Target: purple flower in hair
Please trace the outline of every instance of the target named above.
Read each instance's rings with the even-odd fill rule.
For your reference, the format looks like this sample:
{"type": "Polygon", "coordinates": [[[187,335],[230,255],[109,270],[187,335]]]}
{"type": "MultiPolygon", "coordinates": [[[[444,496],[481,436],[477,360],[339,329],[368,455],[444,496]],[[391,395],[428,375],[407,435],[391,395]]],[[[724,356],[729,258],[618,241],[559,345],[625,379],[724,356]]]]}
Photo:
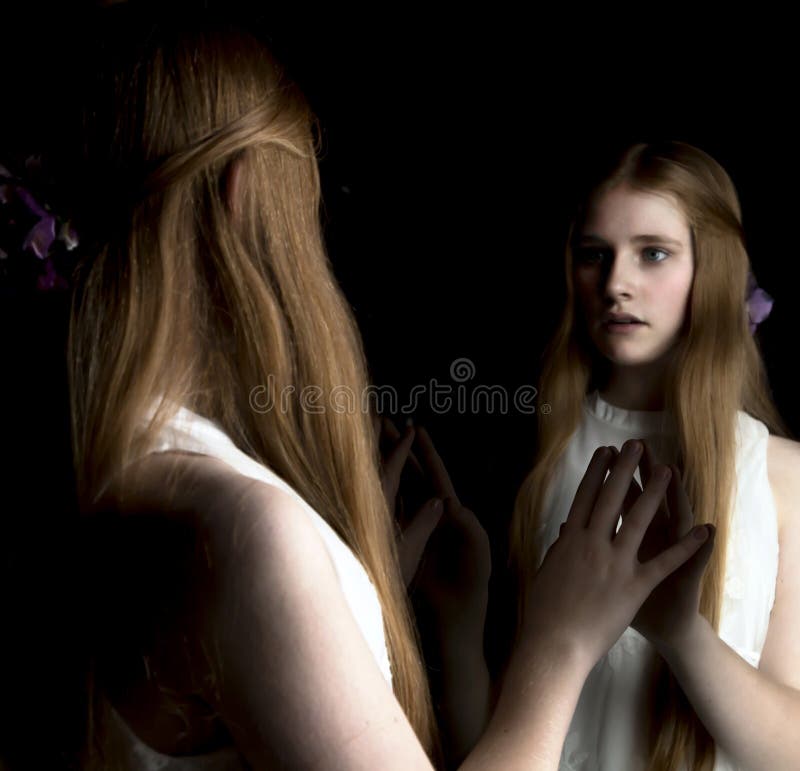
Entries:
{"type": "Polygon", "coordinates": [[[78,245],[78,236],[70,222],[52,210],[48,203],[40,203],[43,195],[49,197],[48,190],[52,191],[52,181],[46,178],[40,157],[32,156],[25,161],[25,178],[14,175],[6,166],[0,165],[0,286],[2,290],[35,286],[39,290],[68,289],[70,285],[69,277],[75,264],[75,255],[71,255],[78,245]]]}
{"type": "Polygon", "coordinates": [[[55,238],[55,218],[37,202],[31,193],[23,187],[18,186],[15,191],[17,196],[33,215],[40,219],[30,231],[23,242],[23,249],[30,249],[39,259],[45,259],[55,238]]]}
{"type": "Polygon", "coordinates": [[[772,309],[774,302],[773,298],[761,288],[757,286],[755,278],[751,271],[748,275],[747,297],[746,301],[748,309],[749,325],[751,333],[755,333],[757,326],[768,317],[772,309]]]}
{"type": "Polygon", "coordinates": [[[23,243],[23,249],[29,249],[40,259],[45,259],[55,238],[55,218],[51,215],[46,215],[40,219],[38,223],[30,230],[23,243]]]}

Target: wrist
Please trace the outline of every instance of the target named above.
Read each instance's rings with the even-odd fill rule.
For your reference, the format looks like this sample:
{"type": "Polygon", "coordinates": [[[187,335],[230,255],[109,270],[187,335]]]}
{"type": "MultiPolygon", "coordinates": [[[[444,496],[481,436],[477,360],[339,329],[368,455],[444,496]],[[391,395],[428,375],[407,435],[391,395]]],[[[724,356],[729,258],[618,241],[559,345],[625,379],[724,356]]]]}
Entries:
{"type": "Polygon", "coordinates": [[[576,676],[586,677],[593,668],[604,651],[597,652],[595,642],[586,634],[577,634],[575,630],[547,623],[533,616],[527,616],[522,621],[515,650],[526,651],[525,655],[536,655],[541,661],[549,662],[565,671],[576,672],[576,676]]]}
{"type": "Polygon", "coordinates": [[[538,669],[545,668],[554,674],[569,680],[573,680],[583,682],[597,662],[587,650],[572,638],[564,638],[549,634],[533,636],[521,639],[512,655],[512,662],[516,659],[526,661],[538,669]]]}
{"type": "Polygon", "coordinates": [[[448,647],[457,647],[460,641],[478,639],[483,640],[488,607],[488,592],[484,592],[477,596],[473,596],[467,601],[440,605],[430,619],[429,627],[443,646],[448,647]]]}
{"type": "Polygon", "coordinates": [[[684,627],[669,636],[653,642],[657,650],[668,663],[678,663],[687,655],[696,650],[704,635],[708,634],[709,630],[713,634],[713,629],[707,619],[698,612],[691,619],[684,627]]]}
{"type": "Polygon", "coordinates": [[[485,665],[484,650],[484,624],[476,622],[462,625],[453,625],[430,630],[424,645],[427,658],[431,659],[440,666],[449,670],[459,669],[463,667],[471,667],[478,663],[485,665]]]}
{"type": "Polygon", "coordinates": [[[586,654],[577,646],[552,639],[523,639],[514,650],[496,692],[495,714],[501,723],[518,727],[527,733],[533,723],[547,715],[547,722],[561,719],[566,730],[587,676],[596,662],[590,662],[586,654]]]}

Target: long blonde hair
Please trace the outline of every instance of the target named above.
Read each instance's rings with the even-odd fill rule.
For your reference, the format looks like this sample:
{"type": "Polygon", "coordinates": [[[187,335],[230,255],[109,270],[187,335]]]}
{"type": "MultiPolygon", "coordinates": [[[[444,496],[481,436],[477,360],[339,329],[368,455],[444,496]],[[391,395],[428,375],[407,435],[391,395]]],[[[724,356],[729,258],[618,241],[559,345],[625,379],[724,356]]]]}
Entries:
{"type": "Polygon", "coordinates": [[[304,410],[295,398],[270,411],[254,411],[249,399],[254,386],[267,386],[272,397],[314,385],[327,397],[337,385],[360,395],[367,382],[367,368],[356,323],[332,273],[323,242],[320,221],[320,190],[312,116],[303,97],[256,37],[231,25],[197,24],[187,16],[178,27],[152,25],[130,57],[117,42],[104,54],[116,60],[96,78],[85,119],[77,229],[93,234],[94,247],[76,269],[68,346],[73,446],[79,501],[86,510],[112,473],[123,480],[128,463],[147,452],[177,404],[215,420],[244,452],[278,472],[334,529],[364,565],[380,597],[396,696],[427,751],[435,745],[435,733],[429,692],[396,555],[393,526],[379,481],[378,454],[369,416],[361,410],[304,410]],[[229,211],[226,189],[234,162],[241,166],[235,217],[229,211]],[[154,404],[160,405],[146,431],[139,430],[142,416],[154,404]]]}
{"type": "MultiPolygon", "coordinates": [[[[579,424],[583,399],[589,390],[602,385],[605,365],[578,321],[573,275],[573,239],[578,236],[587,207],[603,193],[622,184],[638,190],[672,195],[680,204],[691,228],[695,269],[686,323],[665,383],[665,409],[674,416],[679,467],[695,512],[718,528],[714,551],[703,580],[700,611],[718,631],[735,473],[735,431],[737,411],[741,409],[764,422],[773,434],[788,435],[771,398],[758,345],[749,331],[745,300],[749,264],[736,189],[725,170],[704,151],[681,142],[633,145],[591,191],[570,225],[566,248],[565,273],[567,298],[560,324],[544,358],[539,391],[552,407],[548,414],[538,414],[538,445],[533,468],[518,491],[511,525],[509,551],[512,569],[519,579],[521,601],[527,576],[538,564],[536,532],[542,520],[545,495],[558,461],[579,424]]],[[[713,743],[663,661],[653,707],[651,768],[660,771],[677,771],[682,762],[693,762],[696,769],[710,769],[714,756],[713,743]]]]}

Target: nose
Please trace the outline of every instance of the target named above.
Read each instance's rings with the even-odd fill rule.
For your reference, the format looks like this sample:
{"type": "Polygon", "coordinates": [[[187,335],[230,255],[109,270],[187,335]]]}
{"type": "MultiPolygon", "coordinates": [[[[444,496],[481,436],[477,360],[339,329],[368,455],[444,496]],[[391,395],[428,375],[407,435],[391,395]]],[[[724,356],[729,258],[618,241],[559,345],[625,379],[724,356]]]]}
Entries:
{"type": "Polygon", "coordinates": [[[629,259],[623,254],[617,253],[609,262],[606,269],[604,292],[606,299],[612,303],[619,299],[631,299],[634,289],[634,267],[629,259]]]}

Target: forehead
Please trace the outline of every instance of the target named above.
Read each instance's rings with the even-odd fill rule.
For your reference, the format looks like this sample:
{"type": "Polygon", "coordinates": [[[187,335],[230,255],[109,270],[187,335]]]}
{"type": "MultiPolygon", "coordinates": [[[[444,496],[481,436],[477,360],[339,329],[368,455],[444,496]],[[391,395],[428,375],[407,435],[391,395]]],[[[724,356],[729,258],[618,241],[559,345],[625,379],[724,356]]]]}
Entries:
{"type": "Polygon", "coordinates": [[[623,185],[604,192],[590,203],[580,235],[594,235],[606,239],[621,240],[640,234],[661,234],[683,239],[689,239],[689,224],[676,198],[672,195],[652,192],[639,191],[623,185]]]}

